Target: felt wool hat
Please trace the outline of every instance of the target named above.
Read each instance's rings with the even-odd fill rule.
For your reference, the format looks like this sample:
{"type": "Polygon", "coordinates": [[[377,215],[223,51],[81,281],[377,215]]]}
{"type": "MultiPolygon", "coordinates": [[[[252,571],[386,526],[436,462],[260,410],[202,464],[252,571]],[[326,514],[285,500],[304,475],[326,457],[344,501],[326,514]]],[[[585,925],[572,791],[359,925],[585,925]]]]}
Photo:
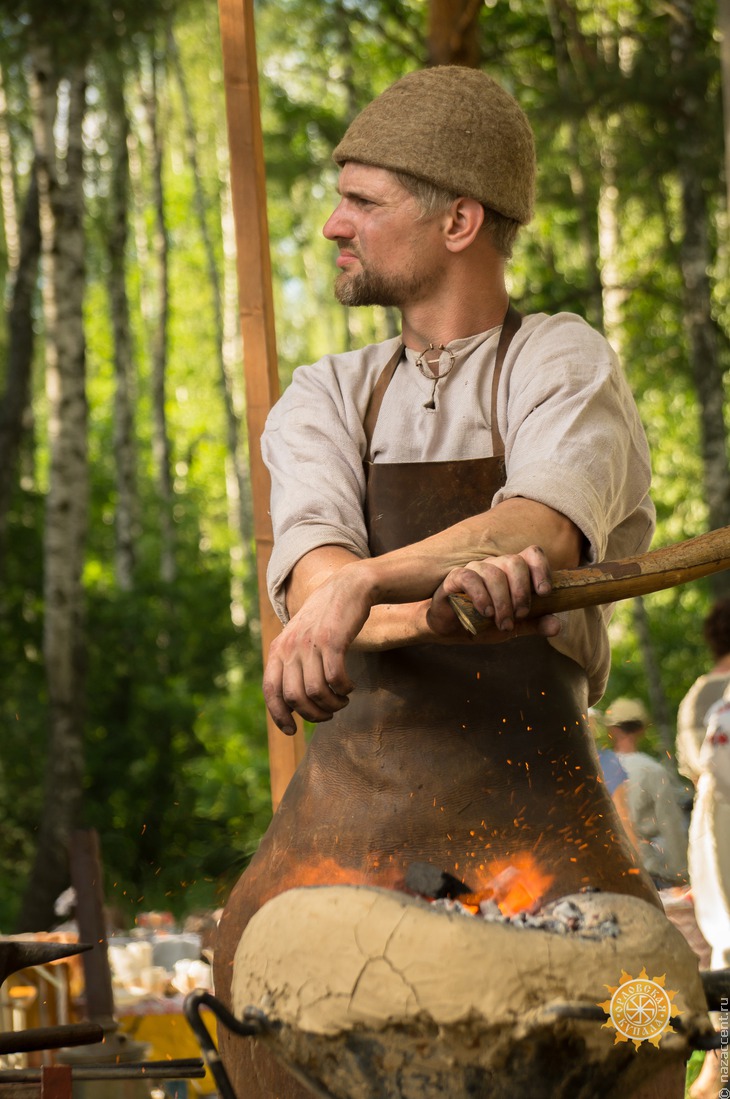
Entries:
{"type": "Polygon", "coordinates": [[[639,700],[627,698],[618,698],[606,709],[605,718],[606,724],[610,726],[620,726],[626,724],[640,723],[646,726],[649,722],[649,715],[643,703],[639,700]]]}
{"type": "Polygon", "coordinates": [[[533,134],[529,122],[515,99],[483,71],[461,66],[439,66],[409,73],[383,92],[356,116],[332,155],[339,165],[351,161],[410,174],[456,194],[476,199],[482,204],[524,225],[532,216],[536,172],[533,134]]]}

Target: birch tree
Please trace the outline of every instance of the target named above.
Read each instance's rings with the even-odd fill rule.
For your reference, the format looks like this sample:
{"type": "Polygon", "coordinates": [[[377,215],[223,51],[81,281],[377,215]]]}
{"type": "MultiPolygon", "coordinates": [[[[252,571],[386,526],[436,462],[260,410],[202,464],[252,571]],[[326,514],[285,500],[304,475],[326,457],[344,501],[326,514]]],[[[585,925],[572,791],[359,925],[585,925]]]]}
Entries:
{"type": "Polygon", "coordinates": [[[83,772],[84,656],[84,605],[82,573],[87,526],[88,484],[87,453],[87,418],[83,313],[85,260],[82,126],[85,108],[85,66],[79,62],[70,65],[62,82],[49,47],[36,42],[31,51],[31,95],[39,188],[48,412],[49,480],[46,502],[44,553],[44,656],[49,705],[49,726],[44,799],[35,859],[21,916],[29,928],[46,926],[53,900],[67,882],[68,841],[77,821],[82,795],[83,772]],[[57,129],[59,95],[63,95],[65,124],[57,129]]]}
{"type": "MultiPolygon", "coordinates": [[[[596,68],[598,61],[595,50],[587,49],[582,41],[580,50],[572,47],[561,17],[562,5],[553,0],[546,0],[546,8],[553,40],[557,85],[565,107],[565,127],[567,131],[568,162],[566,168],[575,205],[579,239],[582,250],[586,289],[584,307],[586,318],[597,327],[603,328],[603,292],[600,273],[600,249],[596,221],[596,206],[593,198],[590,177],[592,168],[595,179],[595,144],[590,141],[592,157],[587,165],[581,131],[587,117],[591,127],[597,125],[590,101],[590,82],[586,71],[589,59],[596,68]],[[575,104],[586,103],[582,111],[575,110],[575,104]]],[[[570,24],[575,36],[575,22],[571,19],[570,24]]]]}
{"type": "Polygon", "coordinates": [[[721,48],[722,81],[724,150],[726,194],[726,213],[730,219],[730,0],[717,0],[718,14],[718,28],[720,32],[721,48]]]}
{"type": "Polygon", "coordinates": [[[153,419],[154,423],[153,448],[155,458],[160,509],[159,517],[161,541],[160,558],[160,578],[166,584],[172,584],[176,578],[175,541],[173,514],[173,499],[172,449],[168,427],[166,400],[169,328],[170,291],[169,284],[169,238],[165,205],[163,174],[163,136],[160,128],[158,91],[160,67],[153,47],[150,51],[146,86],[142,90],[149,140],[148,150],[151,160],[152,198],[154,225],[152,248],[157,278],[157,301],[152,323],[151,342],[153,419]]]}
{"type": "MultiPolygon", "coordinates": [[[[676,79],[674,96],[677,168],[681,192],[683,226],[680,242],[680,262],[685,294],[684,309],[693,379],[698,396],[704,476],[704,490],[710,528],[721,527],[730,524],[730,470],[728,466],[727,431],[724,415],[725,395],[722,366],[720,362],[716,327],[713,319],[711,289],[708,273],[712,260],[709,238],[709,213],[703,173],[704,98],[697,68],[695,9],[691,0],[678,0],[670,12],[671,24],[670,41],[676,79]]],[[[714,578],[713,587],[718,595],[730,591],[730,576],[721,572],[714,578]]]]}
{"type": "Polygon", "coordinates": [[[17,259],[14,267],[9,273],[10,286],[7,296],[6,316],[8,331],[5,389],[0,402],[0,568],[4,557],[7,513],[18,467],[18,459],[25,430],[32,421],[31,394],[32,367],[35,342],[34,323],[34,305],[40,250],[40,233],[37,172],[34,168],[31,172],[24,203],[22,217],[17,228],[17,259]]]}
{"type": "Polygon", "coordinates": [[[118,57],[112,56],[105,67],[105,82],[109,128],[109,145],[111,156],[106,243],[108,270],[107,281],[113,337],[116,386],[114,400],[114,442],[115,474],[117,494],[115,512],[115,571],[120,590],[129,592],[134,587],[136,564],[136,541],[139,533],[135,425],[135,378],[134,347],[126,282],[129,223],[129,160],[128,145],[130,130],[124,91],[124,67],[118,57]]]}
{"type": "Polygon", "coordinates": [[[19,240],[19,223],[15,158],[14,150],[10,132],[8,105],[3,72],[0,66],[0,198],[2,206],[2,217],[7,258],[8,278],[6,285],[6,297],[8,289],[12,289],[13,278],[19,262],[20,245],[19,240]]]}
{"type": "Polygon", "coordinates": [[[180,93],[185,130],[187,156],[193,178],[194,207],[205,257],[214,321],[215,343],[219,383],[225,414],[227,453],[226,486],[231,529],[235,540],[231,549],[232,617],[240,625],[245,618],[242,583],[245,573],[249,571],[248,548],[251,540],[250,493],[247,457],[244,450],[243,427],[236,405],[236,395],[232,363],[226,353],[227,344],[224,319],[225,300],[223,282],[209,226],[209,204],[205,193],[199,161],[193,104],[174,34],[169,30],[167,41],[168,51],[180,93]]]}

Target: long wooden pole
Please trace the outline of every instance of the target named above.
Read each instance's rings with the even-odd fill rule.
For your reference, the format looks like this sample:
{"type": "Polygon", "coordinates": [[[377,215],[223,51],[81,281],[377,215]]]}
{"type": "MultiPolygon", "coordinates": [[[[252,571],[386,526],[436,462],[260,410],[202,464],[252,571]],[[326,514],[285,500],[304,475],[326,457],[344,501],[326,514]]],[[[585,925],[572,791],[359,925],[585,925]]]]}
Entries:
{"type": "MultiPolygon", "coordinates": [[[[688,540],[636,556],[553,573],[551,593],[543,596],[537,595],[531,599],[530,617],[609,603],[662,590],[730,569],[730,527],[723,527],[688,540]]],[[[467,631],[475,635],[492,626],[492,620],[478,613],[468,595],[457,594],[449,597],[452,607],[467,631]]]]}
{"type": "MultiPolygon", "coordinates": [[[[279,390],[266,198],[266,186],[254,25],[253,0],[218,0],[228,134],[233,209],[236,238],[241,334],[243,343],[247,420],[263,654],[265,661],[269,645],[281,628],[266,594],[265,575],[273,541],[269,510],[269,477],[261,456],[260,438],[269,409],[279,394],[279,390]]],[[[291,739],[280,732],[267,714],[272,803],[276,808],[305,750],[302,728],[291,739]]]]}

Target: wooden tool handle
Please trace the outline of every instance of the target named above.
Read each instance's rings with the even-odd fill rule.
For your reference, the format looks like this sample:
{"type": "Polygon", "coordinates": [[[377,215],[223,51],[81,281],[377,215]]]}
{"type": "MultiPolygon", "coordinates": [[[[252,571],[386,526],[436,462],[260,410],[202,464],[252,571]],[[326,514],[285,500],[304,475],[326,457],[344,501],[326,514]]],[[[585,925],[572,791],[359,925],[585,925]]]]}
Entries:
{"type": "MultiPolygon", "coordinates": [[[[544,596],[533,595],[529,618],[542,615],[613,602],[673,587],[730,568],[730,527],[723,527],[689,540],[637,556],[553,573],[553,592],[544,596]]],[[[450,603],[465,628],[475,635],[492,626],[492,619],[482,616],[474,607],[470,598],[463,593],[449,597],[450,603]]]]}

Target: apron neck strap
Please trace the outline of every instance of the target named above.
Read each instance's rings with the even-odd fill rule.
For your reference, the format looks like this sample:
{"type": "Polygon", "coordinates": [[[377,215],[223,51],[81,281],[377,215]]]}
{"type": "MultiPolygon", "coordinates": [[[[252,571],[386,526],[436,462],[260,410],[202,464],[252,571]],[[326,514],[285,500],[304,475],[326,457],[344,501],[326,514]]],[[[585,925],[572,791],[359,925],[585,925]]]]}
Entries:
{"type": "Polygon", "coordinates": [[[511,341],[522,324],[522,316],[510,302],[504,319],[497,347],[491,394],[491,431],[494,457],[502,457],[505,453],[505,446],[499,431],[497,411],[498,389],[504,360],[511,341]]]}
{"type": "Polygon", "coordinates": [[[366,449],[363,461],[366,467],[372,463],[371,450],[372,438],[384,395],[394,375],[396,369],[403,355],[404,345],[400,344],[379,375],[370,397],[364,418],[363,425],[366,441],[366,449]]]}

